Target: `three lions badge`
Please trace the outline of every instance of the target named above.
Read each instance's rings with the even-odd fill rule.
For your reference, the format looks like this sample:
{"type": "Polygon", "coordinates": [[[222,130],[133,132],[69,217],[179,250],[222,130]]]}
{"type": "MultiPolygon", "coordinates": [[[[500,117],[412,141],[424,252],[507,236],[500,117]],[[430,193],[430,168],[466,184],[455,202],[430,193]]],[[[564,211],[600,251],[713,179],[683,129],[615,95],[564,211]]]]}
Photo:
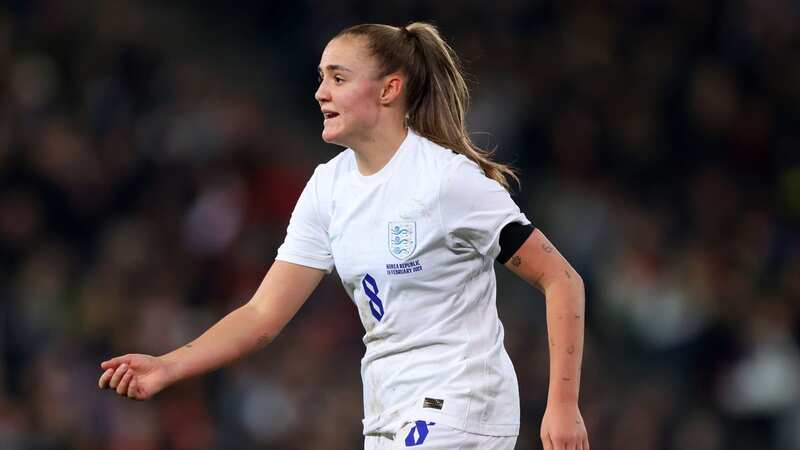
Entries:
{"type": "Polygon", "coordinates": [[[388,244],[390,253],[396,258],[400,260],[405,260],[413,254],[416,248],[416,222],[389,222],[388,227],[388,244]]]}

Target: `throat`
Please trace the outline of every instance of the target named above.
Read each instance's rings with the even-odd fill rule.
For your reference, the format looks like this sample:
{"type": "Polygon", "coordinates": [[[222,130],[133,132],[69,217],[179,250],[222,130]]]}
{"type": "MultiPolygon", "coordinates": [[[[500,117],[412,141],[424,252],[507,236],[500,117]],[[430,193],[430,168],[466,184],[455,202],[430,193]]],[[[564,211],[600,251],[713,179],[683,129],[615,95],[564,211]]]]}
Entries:
{"type": "Polygon", "coordinates": [[[356,158],[357,168],[360,174],[364,176],[370,176],[375,174],[382,170],[394,157],[407,137],[408,129],[403,129],[402,134],[371,140],[371,142],[365,142],[357,147],[353,147],[356,158]]]}

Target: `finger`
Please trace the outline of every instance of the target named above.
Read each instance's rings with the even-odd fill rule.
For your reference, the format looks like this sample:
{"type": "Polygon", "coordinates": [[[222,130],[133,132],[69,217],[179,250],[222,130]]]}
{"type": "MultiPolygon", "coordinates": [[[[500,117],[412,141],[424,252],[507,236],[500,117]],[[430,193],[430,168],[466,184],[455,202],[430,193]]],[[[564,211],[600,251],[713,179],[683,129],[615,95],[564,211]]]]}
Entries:
{"type": "Polygon", "coordinates": [[[127,397],[133,399],[138,399],[136,395],[137,380],[138,379],[134,378],[130,381],[127,392],[127,397]]]}
{"type": "Polygon", "coordinates": [[[101,376],[98,381],[98,385],[100,389],[105,389],[108,385],[109,381],[113,375],[114,371],[113,369],[107,369],[101,376]]]}
{"type": "Polygon", "coordinates": [[[590,450],[589,444],[588,437],[584,437],[583,440],[583,450],[590,450]]]}
{"type": "Polygon", "coordinates": [[[555,450],[552,442],[548,434],[544,434],[546,435],[541,436],[543,447],[544,450],[555,450]]]}
{"type": "Polygon", "coordinates": [[[127,354],[126,355],[115,357],[105,361],[101,362],[101,368],[106,369],[112,368],[116,368],[123,363],[128,364],[130,363],[131,355],[127,354]]]}
{"type": "Polygon", "coordinates": [[[116,389],[117,393],[121,395],[125,395],[128,389],[128,385],[133,376],[133,370],[128,370],[123,377],[120,382],[116,389]]]}
{"type": "Polygon", "coordinates": [[[128,368],[127,364],[121,364],[115,371],[113,375],[109,384],[111,388],[115,389],[128,368]]]}

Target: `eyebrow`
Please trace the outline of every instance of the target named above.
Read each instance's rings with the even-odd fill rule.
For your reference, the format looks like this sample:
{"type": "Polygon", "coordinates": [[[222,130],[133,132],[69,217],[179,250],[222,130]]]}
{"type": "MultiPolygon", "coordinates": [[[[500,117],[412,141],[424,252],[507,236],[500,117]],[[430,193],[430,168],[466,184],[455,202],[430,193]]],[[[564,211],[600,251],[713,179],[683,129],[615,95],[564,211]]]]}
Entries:
{"type": "MultiPolygon", "coordinates": [[[[343,71],[352,72],[352,70],[344,66],[337,64],[329,64],[324,68],[328,71],[334,71],[338,70],[343,71]]],[[[323,69],[320,67],[318,67],[318,73],[322,73],[323,69]]]]}

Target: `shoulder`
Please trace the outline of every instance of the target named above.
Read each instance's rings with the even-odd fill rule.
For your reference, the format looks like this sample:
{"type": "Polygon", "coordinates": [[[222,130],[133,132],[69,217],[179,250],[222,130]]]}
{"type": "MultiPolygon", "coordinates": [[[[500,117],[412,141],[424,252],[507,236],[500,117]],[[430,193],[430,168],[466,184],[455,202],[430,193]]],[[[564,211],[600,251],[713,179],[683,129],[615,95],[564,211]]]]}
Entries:
{"type": "Polygon", "coordinates": [[[463,155],[449,148],[440,145],[420,135],[416,135],[417,142],[417,154],[419,159],[421,159],[425,167],[430,168],[432,172],[440,177],[448,176],[452,171],[470,170],[474,170],[481,174],[479,166],[463,155]]]}
{"type": "Polygon", "coordinates": [[[449,148],[440,145],[420,135],[415,135],[416,141],[416,146],[414,170],[418,179],[424,180],[423,184],[430,186],[438,191],[438,198],[446,200],[453,196],[457,197],[470,196],[470,190],[476,188],[480,190],[491,189],[495,187],[485,185],[494,183],[502,189],[500,185],[486,176],[478,164],[464,155],[456,152],[449,148]]]}
{"type": "Polygon", "coordinates": [[[473,205],[478,201],[493,199],[498,195],[509,196],[508,191],[498,181],[487,176],[481,167],[474,161],[461,154],[457,154],[447,160],[439,172],[439,194],[440,202],[473,205]]]}
{"type": "Polygon", "coordinates": [[[333,192],[339,179],[349,170],[353,167],[354,157],[352,150],[347,149],[340,152],[327,162],[318,165],[307,182],[304,192],[320,215],[324,218],[330,215],[333,192]]]}
{"type": "Polygon", "coordinates": [[[340,152],[328,161],[320,164],[316,168],[312,177],[315,178],[317,183],[332,182],[345,173],[352,170],[354,162],[354,155],[352,150],[348,148],[340,152]]]}

